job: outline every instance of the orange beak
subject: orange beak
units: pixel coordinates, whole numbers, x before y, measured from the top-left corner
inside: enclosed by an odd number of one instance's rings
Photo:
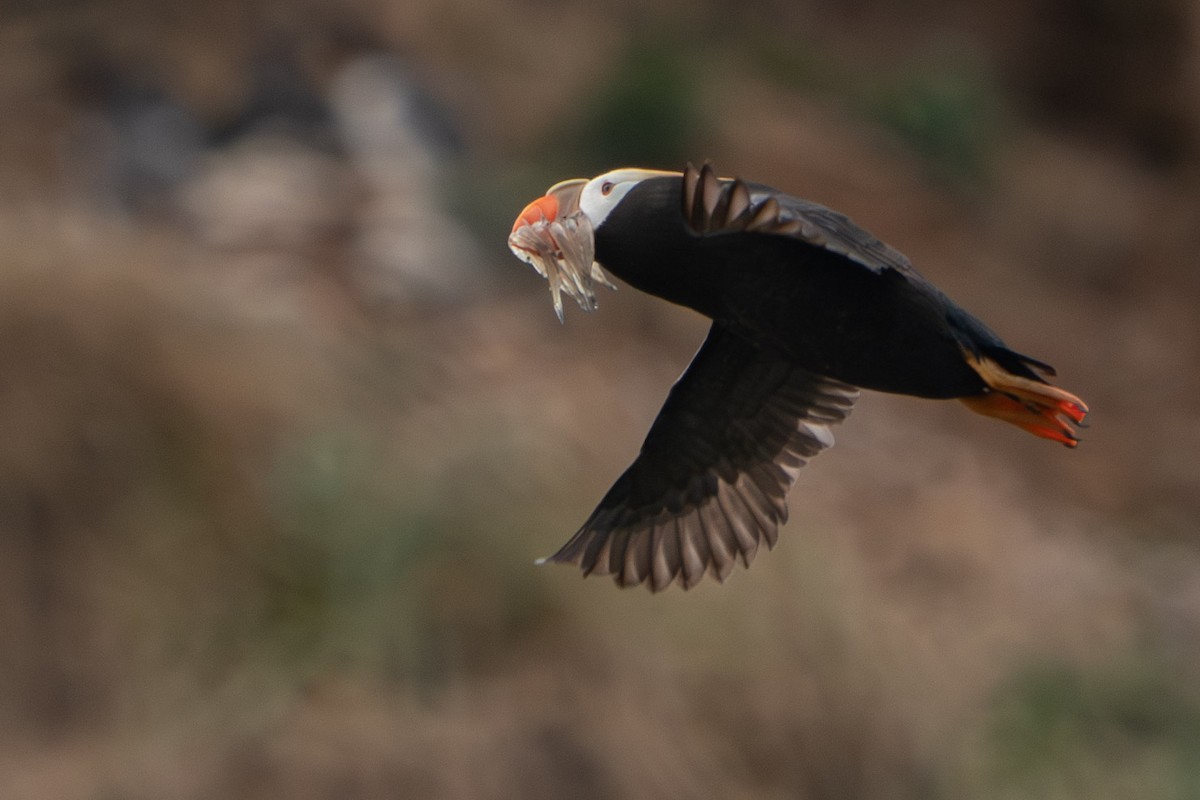
[[[544,222],[549,223],[553,222],[578,211],[579,195],[587,181],[583,179],[572,179],[557,183],[548,190],[546,194],[526,206],[514,222],[512,232],[516,232],[519,228]]]
[[[543,221],[553,221],[558,217],[559,209],[558,199],[553,194],[547,194],[528,204],[522,211],[513,224],[512,232],[525,225],[531,225]]]

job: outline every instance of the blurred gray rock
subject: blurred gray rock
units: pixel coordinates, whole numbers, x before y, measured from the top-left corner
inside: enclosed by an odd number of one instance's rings
[[[337,72],[332,83],[331,99],[350,158],[363,182],[366,193],[351,263],[351,281],[377,302],[438,302],[473,290],[482,274],[478,249],[469,232],[443,208],[443,181],[447,160],[462,147],[447,117],[420,87],[400,59],[386,52],[372,51],[349,58]]]

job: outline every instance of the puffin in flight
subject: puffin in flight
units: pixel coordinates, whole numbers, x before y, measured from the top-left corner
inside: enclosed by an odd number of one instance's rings
[[[771,549],[787,516],[786,494],[806,461],[834,443],[830,428],[846,418],[861,388],[938,399],[958,399],[973,411],[1015,424],[1033,434],[1074,448],[1087,408],[1083,401],[1043,379],[1056,373],[1049,365],[1009,349],[996,334],[918,274],[907,258],[833,210],[759,184],[718,177],[708,164],[682,173],[630,168],[558,183],[520,212],[508,241],[513,253],[547,278],[560,322],[564,292],[589,311],[595,308],[595,284],[610,286],[605,269],[638,289],[697,311],[713,320],[706,339],[668,395],[637,456],[573,537],[545,561],[578,564],[586,575],[611,575],[620,586],[646,585],[655,592],[677,582],[687,590],[708,573],[723,582],[738,561],[748,567],[762,544]]]

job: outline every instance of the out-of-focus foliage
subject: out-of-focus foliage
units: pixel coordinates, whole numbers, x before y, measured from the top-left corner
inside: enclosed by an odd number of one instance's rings
[[[934,72],[905,76],[900,84],[883,88],[870,102],[869,114],[897,135],[923,159],[939,177],[954,181],[971,182],[985,177],[999,133],[998,125],[1001,118],[994,88],[965,68],[947,68]]]
[[[1169,678],[1147,665],[1116,672],[1116,666],[1084,671],[1076,667],[1046,665],[1021,672],[997,694],[991,736],[994,777],[999,796],[1026,797],[1055,797],[1062,796],[1174,798],[1193,797],[1200,788],[1200,705]]]
[[[658,38],[647,36],[636,39],[614,66],[610,75],[601,78],[579,105],[584,109],[582,129],[572,145],[580,149],[583,165],[599,173],[612,164],[631,164],[663,169],[676,169],[689,158],[690,148],[702,139],[704,122],[698,111],[699,81],[695,71],[703,66],[692,63],[682,48],[667,35]]]

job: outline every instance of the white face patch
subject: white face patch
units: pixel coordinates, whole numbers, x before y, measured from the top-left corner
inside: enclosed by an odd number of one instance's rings
[[[641,181],[649,178],[668,176],[679,176],[681,173],[637,168],[624,168],[614,170],[592,179],[582,189],[579,200],[579,208],[589,218],[593,228],[598,228],[624,196]]]

